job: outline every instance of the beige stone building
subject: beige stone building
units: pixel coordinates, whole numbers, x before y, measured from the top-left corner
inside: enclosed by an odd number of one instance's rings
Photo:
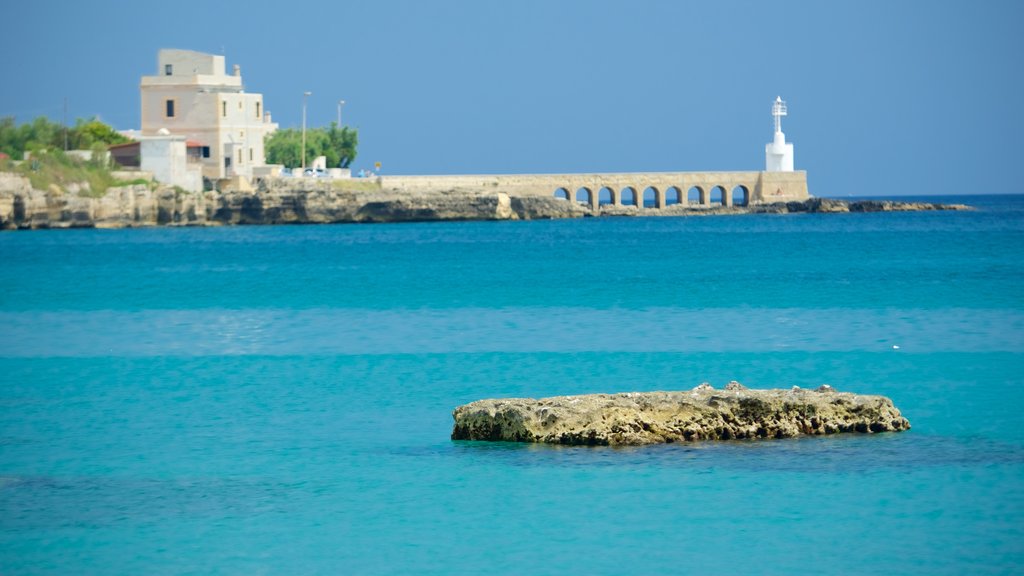
[[[264,150],[264,137],[278,128],[264,107],[262,94],[245,92],[239,66],[235,65],[231,75],[226,74],[224,56],[207,54],[188,50],[164,49],[159,51],[157,75],[141,77],[141,136],[157,136],[162,129],[173,136],[181,136],[200,144],[200,160],[203,176],[212,179],[261,176],[267,173]]]

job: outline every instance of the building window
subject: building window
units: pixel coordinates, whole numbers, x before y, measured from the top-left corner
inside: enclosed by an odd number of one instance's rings
[[[205,158],[209,158],[210,156],[210,147],[208,146],[203,146],[202,149],[202,157]]]
[[[225,168],[230,168],[231,166],[231,157],[229,156],[225,156],[224,159],[224,164]]]
[[[238,163],[241,164],[243,163],[243,151],[240,147],[238,150]]]
[[[252,162],[253,162],[254,158],[254,153],[253,148],[250,147],[249,150],[249,161]]]
[[[173,73],[173,65],[171,64],[165,64],[164,69],[165,75],[170,77]]]
[[[222,117],[226,117],[227,113],[227,103],[226,101],[222,101]]]
[[[243,103],[240,99],[238,102],[238,109],[241,110],[243,109]]]
[[[165,112],[167,118],[171,118],[175,117],[175,101],[172,99],[167,99],[165,103],[166,108]]]
[[[262,118],[261,117],[260,109],[261,105],[260,102],[256,102],[255,105],[255,113],[256,111],[255,117],[258,119]]]

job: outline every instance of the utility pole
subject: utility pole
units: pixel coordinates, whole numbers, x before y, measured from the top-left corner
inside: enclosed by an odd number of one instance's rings
[[[64,149],[65,151],[69,150],[67,120],[68,99],[65,95],[64,99],[62,124],[63,128]]]
[[[302,137],[301,166],[303,174],[304,175],[306,164],[306,123],[307,101],[312,92],[306,90],[303,95],[302,124]]]

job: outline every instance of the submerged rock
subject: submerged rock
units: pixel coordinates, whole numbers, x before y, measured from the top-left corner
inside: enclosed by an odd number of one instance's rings
[[[736,385],[720,391],[703,384],[689,391],[579,395],[536,399],[487,399],[460,406],[453,413],[455,422],[451,438],[455,440],[484,440],[586,445],[635,445],[692,441],[758,438],[781,438],[850,432],[869,433],[902,431],[910,428],[910,424],[887,397],[838,392],[832,388],[752,390]]]

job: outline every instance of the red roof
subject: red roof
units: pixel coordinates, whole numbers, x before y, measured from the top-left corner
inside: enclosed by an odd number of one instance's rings
[[[139,141],[133,141],[127,143],[112,145],[107,148],[111,149],[120,148],[125,148],[139,145]],[[193,140],[186,140],[186,148],[196,148],[203,147],[206,145],[199,141]]]

